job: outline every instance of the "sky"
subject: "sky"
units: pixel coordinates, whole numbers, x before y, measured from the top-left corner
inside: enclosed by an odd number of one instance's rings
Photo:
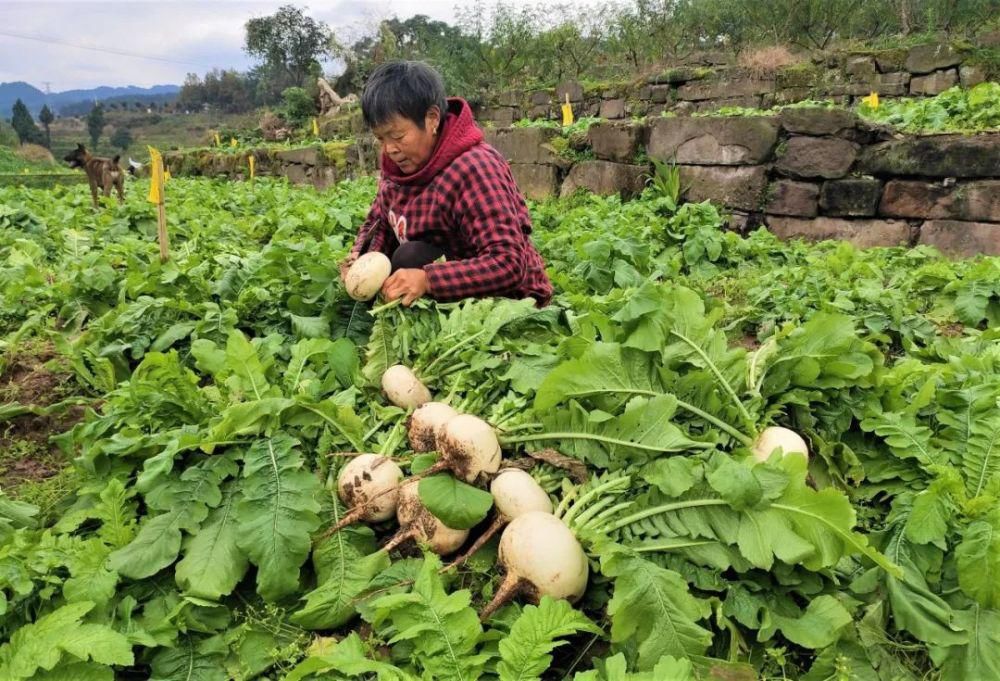
[[[454,20],[457,6],[475,5],[475,0],[315,0],[311,2],[216,0],[194,2],[166,0],[131,0],[116,2],[96,2],[83,0],[39,1],[0,0],[0,82],[25,81],[44,90],[47,83],[52,92],[101,86],[181,84],[188,72],[202,74],[214,67],[244,70],[252,64],[242,51],[243,26],[248,18],[271,15],[280,5],[292,3],[304,7],[309,15],[327,23],[340,36],[356,36],[382,19],[395,15],[404,18],[420,13],[445,21]],[[506,5],[526,6],[538,3],[533,0],[503,0]]]

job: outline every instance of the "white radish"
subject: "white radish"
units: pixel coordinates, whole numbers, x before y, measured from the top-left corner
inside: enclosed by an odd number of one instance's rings
[[[413,412],[408,421],[408,437],[411,449],[419,454],[436,450],[436,440],[438,432],[451,419],[458,415],[457,411],[448,405],[440,402],[426,402],[420,406]]]
[[[804,439],[792,430],[781,427],[770,427],[763,430],[752,445],[752,456],[755,461],[760,462],[766,461],[776,449],[781,449],[783,457],[793,453],[802,454],[808,461],[808,447]]]
[[[517,468],[508,468],[501,471],[493,480],[490,486],[490,490],[497,512],[493,521],[468,549],[444,569],[450,569],[463,563],[484,545],[502,528],[516,518],[529,512],[553,513],[553,507],[548,495],[529,473]]]
[[[437,449],[442,459],[432,467],[436,471],[449,470],[457,477],[471,483],[484,473],[491,474],[498,470],[501,460],[501,450],[499,441],[493,428],[483,420],[471,415],[461,414],[447,421],[437,434]]]
[[[437,449],[441,456],[434,464],[410,478],[408,482],[414,483],[441,472],[450,471],[457,477],[469,483],[476,481],[481,475],[495,473],[499,468],[501,457],[499,442],[492,428],[485,421],[469,415],[458,415],[449,420],[438,432]]]
[[[413,539],[426,543],[434,553],[444,556],[452,553],[459,549],[468,537],[469,531],[450,528],[430,512],[422,503],[419,496],[419,481],[411,478],[400,487],[396,516],[400,526],[399,530],[382,549],[389,551],[405,541]]]
[[[342,469],[337,482],[338,496],[351,510],[323,535],[324,538],[355,522],[379,522],[387,520],[395,515],[397,506],[400,482],[404,476],[399,466],[390,458],[376,454],[360,454],[355,457]]]
[[[500,472],[491,483],[490,490],[497,508],[499,512],[508,522],[528,512],[537,511],[551,514],[554,510],[548,495],[529,473],[517,468],[508,468]]]
[[[543,596],[574,601],[580,598],[586,590],[589,573],[588,561],[582,547],[570,529],[560,520],[551,514],[540,511],[530,511],[515,518],[503,532],[499,547],[499,560],[506,570],[506,574],[494,597],[481,613],[481,620],[485,622],[502,606],[519,594],[536,604]]]
[[[341,500],[350,507],[363,509],[363,520],[370,522],[381,522],[395,516],[399,485],[404,473],[397,464],[387,457],[375,454],[361,454],[349,462],[343,469],[338,478],[338,494]]]
[[[402,365],[395,365],[388,368],[382,375],[381,382],[382,389],[386,396],[392,404],[405,409],[410,409],[418,407],[430,401],[432,396],[429,391],[410,369]]]
[[[351,265],[345,277],[345,287],[349,296],[356,301],[367,301],[372,299],[379,291],[385,281],[391,273],[392,268],[390,259],[384,254],[380,252],[370,252],[362,255]]]

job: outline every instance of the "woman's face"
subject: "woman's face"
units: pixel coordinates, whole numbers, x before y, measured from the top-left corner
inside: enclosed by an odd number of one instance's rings
[[[373,133],[381,144],[383,151],[400,169],[405,174],[415,173],[425,165],[432,155],[438,135],[441,118],[439,108],[433,105],[426,115],[423,129],[411,120],[399,115],[393,116],[389,121],[373,128]]]

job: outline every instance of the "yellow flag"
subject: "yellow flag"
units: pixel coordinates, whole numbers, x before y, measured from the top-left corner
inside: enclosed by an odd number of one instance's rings
[[[219,133],[214,133],[215,144],[217,147],[221,147],[221,141]]]
[[[562,106],[563,127],[572,125],[574,121],[574,117],[571,105],[569,99],[567,92],[565,102]]]
[[[235,148],[238,144],[237,140],[235,138],[231,138],[230,142],[230,146]]]
[[[151,203],[158,204],[163,203],[163,191],[164,173],[162,156],[159,151],[150,146],[148,148],[150,156],[150,187],[148,199]]]
[[[163,180],[164,178],[164,184],[172,178],[171,174],[169,170],[170,169],[164,169]]]
[[[879,106],[879,97],[877,91],[872,91],[869,96],[862,99],[863,102],[873,109],[877,109]]]
[[[312,133],[314,137],[318,137],[319,135],[319,130],[317,120],[318,119],[314,118],[312,120]]]
[[[255,156],[252,154],[248,156],[248,160],[250,177],[252,180],[255,176]]]

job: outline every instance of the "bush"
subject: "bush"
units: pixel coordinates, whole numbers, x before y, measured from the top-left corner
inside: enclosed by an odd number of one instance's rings
[[[13,147],[18,144],[18,138],[14,129],[9,122],[0,119],[0,146]]]
[[[21,146],[15,149],[15,155],[21,159],[28,162],[34,163],[55,164],[55,160],[51,152],[43,146],[29,143]]]
[[[298,87],[290,87],[283,91],[282,96],[284,103],[284,109],[286,117],[295,124],[301,124],[309,117],[317,114],[316,104],[314,100],[304,88]]]
[[[745,51],[740,54],[738,62],[753,78],[763,78],[772,77],[783,68],[799,63],[801,60],[791,53],[788,48],[781,46],[770,46]]]

